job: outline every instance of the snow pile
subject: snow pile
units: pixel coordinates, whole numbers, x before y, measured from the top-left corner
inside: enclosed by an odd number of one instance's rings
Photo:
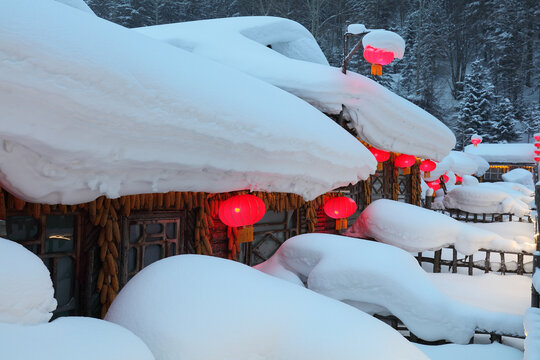
[[[468,256],[482,248],[486,249],[506,251],[522,251],[522,245],[514,240],[505,239],[498,234],[471,226],[453,219],[446,215],[430,210],[409,204],[386,199],[379,199],[370,204],[360,215],[351,228],[346,231],[344,235],[360,238],[372,238],[380,242],[396,246],[410,252],[416,252],[439,249],[453,244],[457,251]]]
[[[78,317],[63,317],[48,323],[29,326],[14,324],[6,324],[0,323],[0,359],[32,360],[39,359],[72,360],[117,360],[121,359],[140,360],[154,360],[153,355],[145,344],[130,332],[120,326],[102,320]]]
[[[518,315],[485,310],[459,302],[442,293],[434,284],[426,272],[422,270],[413,256],[398,248],[375,242],[325,234],[303,234],[287,240],[269,260],[257,266],[257,269],[297,284],[306,284],[307,288],[332,298],[343,301],[362,310],[374,313],[395,315],[417,336],[425,340],[435,340],[444,339],[458,343],[467,343],[476,329],[518,335],[523,333],[523,317]]]
[[[536,360],[540,359],[540,308],[529,308],[526,313],[524,324],[526,337],[525,342],[525,347],[524,360]]]
[[[483,143],[476,146],[470,145],[466,146],[464,150],[467,153],[481,156],[490,163],[512,163],[519,164],[517,163],[529,164],[534,163],[534,148],[533,144],[527,143],[499,144],[487,144]]]
[[[144,34],[240,70],[300,97],[324,112],[338,115],[345,105],[344,117],[351,121],[350,125],[356,130],[361,138],[377,148],[439,160],[446,156],[455,144],[455,136],[447,127],[434,117],[417,106],[395,94],[374,81],[350,71],[345,75],[338,69],[317,60],[322,53],[308,31],[300,25],[290,20],[272,17],[235,17],[155,26],[134,29]],[[291,56],[292,50],[283,53],[282,48],[297,49],[296,56]]]
[[[452,172],[460,176],[471,175],[481,176],[489,169],[489,165],[485,160],[478,156],[456,151],[451,151],[449,155],[442,159],[437,165],[436,169],[430,173],[430,177],[425,180],[432,181],[437,179],[442,175],[448,172]]]
[[[9,323],[32,324],[46,323],[52,316],[57,304],[54,298],[54,291],[49,272],[42,260],[21,245],[0,237],[0,287],[1,291],[0,300],[0,323]]]
[[[101,195],[113,198],[122,195],[173,191],[196,191],[221,192],[249,189],[296,193],[310,199],[335,188],[367,177],[376,167],[376,160],[365,147],[338,125],[300,99],[250,76],[114,24],[50,0],[5,0],[0,2],[0,109],[0,183],[12,193],[32,202],[73,204],[89,201]]]
[[[357,359],[359,354],[368,359],[393,359],[398,353],[400,359],[428,359],[393,329],[370,316],[344,304],[267,275],[239,263],[217,258],[192,255],[181,255],[163,259],[143,269],[122,289],[110,308],[106,318],[131,330],[146,342],[158,360],[167,359],[213,360],[230,359],[240,360],[257,359],[291,359],[300,360]]]
[[[465,274],[447,273],[428,273],[433,283],[441,292],[458,301],[490,311],[519,315],[524,317],[526,310],[530,307],[531,297],[531,278],[527,276],[515,275],[482,274],[471,276]]]
[[[416,344],[415,345],[433,360],[454,360],[458,359],[477,360],[523,360],[523,352],[515,348],[497,343],[493,343],[491,344],[476,344],[466,345],[450,344],[435,346]]]
[[[95,16],[95,14],[86,3],[84,0],[56,0],[56,1],[72,7],[74,8],[82,11]]]
[[[534,223],[513,221],[513,222],[478,223],[470,222],[466,224],[485,230],[496,233],[506,239],[515,241],[521,245],[521,249],[526,252],[532,253],[536,250],[536,246],[534,236],[535,232],[534,227]]]
[[[405,42],[403,38],[396,33],[390,31],[379,29],[374,30],[370,30],[362,39],[362,44],[364,48],[371,46],[375,48],[393,52],[395,58],[402,59],[405,51]]]
[[[530,215],[534,200],[534,193],[529,189],[521,184],[500,182],[492,183],[478,183],[470,182],[468,180],[461,186],[456,187],[449,191],[444,198],[444,206],[449,209],[458,209],[472,213],[510,213],[519,216],[523,216]]]
[[[505,182],[518,183],[523,185],[532,190],[534,187],[533,174],[529,171],[525,169],[521,168],[516,168],[502,175],[502,180]]]

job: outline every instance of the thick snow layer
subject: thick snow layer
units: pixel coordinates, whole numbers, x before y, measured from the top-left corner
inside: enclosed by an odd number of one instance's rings
[[[519,183],[527,187],[533,191],[534,185],[533,176],[532,172],[522,168],[516,168],[502,175],[502,180],[505,182]]]
[[[483,143],[476,146],[470,145],[466,146],[464,150],[467,153],[481,156],[483,158],[490,163],[524,163],[529,164],[534,163],[534,151],[535,147],[531,143],[507,144],[489,144]]]
[[[523,360],[523,352],[515,348],[497,343],[493,343],[491,344],[476,344],[466,345],[450,344],[435,346],[416,344],[415,345],[433,360],[454,360],[458,359],[469,360]]]
[[[46,324],[32,325],[6,324],[0,323],[0,359],[11,360],[97,360],[118,360],[122,359],[139,360],[153,360],[154,358],[147,346],[138,338],[129,331],[115,324],[98,319],[78,317],[63,317]]]
[[[360,34],[366,32],[367,30],[364,24],[349,24],[347,28],[347,32],[353,34]]]
[[[0,323],[10,323],[31,324],[46,323],[51,317],[57,305],[54,295],[54,291],[49,272],[42,260],[21,245],[0,237],[0,290]]]
[[[331,67],[321,61],[313,53],[322,54],[313,38],[305,28],[290,20],[272,17],[235,17],[155,26],[134,29],[144,34],[243,71],[300,97],[324,112],[338,115],[345,105],[344,117],[349,119],[361,138],[377,148],[439,160],[446,156],[456,142],[452,132],[433,116],[370,79],[349,71],[346,76],[337,68]],[[289,51],[283,52],[285,45]]]
[[[171,359],[208,360],[234,359],[238,360],[269,359],[321,360],[336,359],[358,359],[359,354],[368,359],[424,359],[428,359],[397,332],[385,324],[360,311],[334,300],[267,275],[247,266],[231,261],[217,258],[191,255],[182,255],[167,258],[154,263],[140,272],[122,289],[109,310],[106,319],[121,325],[134,332],[149,346],[157,360]]]
[[[487,249],[507,251],[522,251],[522,244],[510,239],[505,239],[498,234],[462,223],[446,215],[413,205],[386,199],[379,199],[370,204],[360,215],[351,228],[346,231],[344,235],[360,238],[372,238],[381,242],[399,247],[407,251],[414,252],[439,249],[453,244],[457,251],[468,256],[482,248]]]
[[[405,43],[404,39],[395,32],[379,29],[371,30],[362,39],[362,44],[364,48],[368,46],[388,51],[393,52],[395,58],[402,59],[405,51]]]
[[[518,315],[524,317],[526,310],[530,307],[531,295],[531,278],[527,276],[515,275],[484,274],[472,276],[463,274],[445,273],[429,273],[430,278],[437,288],[448,296],[458,301],[490,311]]]
[[[530,215],[534,200],[534,193],[529,189],[521,184],[500,182],[492,183],[473,183],[465,182],[462,186],[458,186],[449,191],[444,198],[444,206],[449,209],[458,209],[472,213],[510,213],[519,216]]]
[[[87,13],[92,14],[90,15],[95,15],[95,14],[86,3],[84,0],[56,0],[56,1],[72,7],[80,10]]]
[[[525,347],[524,360],[536,360],[540,359],[540,308],[529,308],[526,313],[525,318],[524,324],[526,337],[525,342]]]
[[[535,232],[534,227],[534,223],[522,222],[513,221],[511,222],[476,223],[469,222],[468,225],[496,233],[506,239],[515,241],[517,243],[521,244],[521,249],[529,253],[533,253],[536,249],[534,237]]]
[[[476,307],[454,300],[439,290],[425,271],[421,269],[414,257],[401,249],[380,243],[327,234],[303,234],[287,240],[270,259],[255,268],[264,272],[298,284],[306,283],[307,288],[332,298],[340,300],[366,311],[386,314],[390,313],[396,316],[416,335],[425,340],[434,340],[445,339],[458,343],[467,343],[473,334],[475,329],[513,334],[523,334],[523,317],[518,315],[491,311]]]
[[[485,160],[478,156],[456,151],[451,151],[449,155],[442,159],[437,165],[436,169],[431,172],[430,177],[425,180],[432,181],[437,179],[442,175],[449,171],[450,171],[460,176],[471,175],[481,176],[489,169],[489,165]]]
[[[51,0],[5,0],[0,3],[0,109],[0,183],[16,195],[33,202],[74,204],[91,200],[101,195],[113,198],[122,195],[154,192],[191,191],[223,192],[247,188],[300,194],[308,200],[335,188],[367,177],[376,167],[376,160],[357,140],[328,118],[298,98],[257,79],[96,17],[92,17]],[[31,14],[40,13],[39,20]]]

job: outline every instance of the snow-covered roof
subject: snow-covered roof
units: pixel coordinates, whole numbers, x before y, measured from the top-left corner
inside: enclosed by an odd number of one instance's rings
[[[448,154],[455,144],[455,136],[447,127],[430,114],[370,79],[350,71],[345,75],[338,69],[328,65],[313,37],[304,27],[294,21],[273,17],[235,17],[155,26],[134,29],[144,34],[243,71],[298,96],[326,113],[337,114],[342,111],[342,104],[346,107],[344,114],[362,139],[379,148],[439,160]]]
[[[470,145],[466,146],[464,150],[467,153],[481,156],[490,163],[534,163],[534,145],[530,143],[495,144],[483,143],[476,146]]]
[[[484,159],[479,156],[457,151],[451,151],[450,154],[443,158],[437,165],[436,169],[430,173],[430,177],[425,180],[431,181],[437,179],[442,175],[450,171],[460,176],[471,175],[481,176],[489,169],[489,164]]]
[[[84,0],[56,0],[56,1],[72,7],[92,15],[96,15],[86,3]]]
[[[150,192],[185,191],[223,192],[250,188],[271,191],[296,193],[311,199],[336,187],[366,178],[376,168],[376,161],[361,143],[319,111],[295,96],[241,72],[50,0],[5,0],[0,3],[0,128],[0,184],[16,195],[33,202],[74,204],[89,201],[103,194],[109,197]]]

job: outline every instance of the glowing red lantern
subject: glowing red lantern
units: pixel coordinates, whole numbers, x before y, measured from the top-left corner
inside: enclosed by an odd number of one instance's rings
[[[251,242],[253,239],[253,229],[252,225],[262,219],[265,213],[265,203],[258,197],[253,195],[246,194],[234,196],[221,203],[219,210],[219,218],[224,224],[230,227],[241,227],[238,232],[238,242]]]
[[[392,62],[394,58],[394,54],[392,51],[388,51],[372,47],[368,45],[365,48],[363,53],[364,57],[368,62],[372,64],[371,69],[371,75],[382,75],[382,66],[388,64]]]
[[[536,141],[540,142],[540,133],[536,133],[534,136],[535,141]]]
[[[437,180],[429,182],[426,183],[434,192],[440,189],[440,182]]]
[[[423,160],[420,165],[420,170],[423,171],[424,171],[424,176],[425,178],[429,178],[430,176],[430,172],[434,170],[435,170],[436,166],[437,166],[436,163],[430,160]]]
[[[540,157],[534,157],[535,162],[538,162],[536,163],[540,162]]]
[[[378,163],[377,166],[377,170],[380,171],[382,170],[382,163],[388,160],[390,156],[389,152],[371,147],[369,150],[373,155],[376,159]]]
[[[471,142],[475,147],[482,142],[482,139],[478,137],[474,137],[476,138],[473,138],[472,137]]]
[[[456,176],[456,184],[462,184],[463,180],[463,178],[457,175]]]
[[[536,155],[540,155],[540,150],[534,150],[534,152]]]
[[[402,154],[398,156],[397,156],[395,160],[395,166],[403,169],[403,174],[407,176],[410,172],[410,167],[415,164],[416,160],[415,156],[410,155]]]
[[[344,196],[340,196],[329,199],[325,202],[324,209],[326,215],[336,220],[336,230],[341,230],[347,228],[347,217],[351,216],[356,211],[357,207],[356,203],[351,199]]]
[[[533,145],[537,148],[540,148],[540,143],[536,143]]]
[[[449,178],[446,173],[443,175],[442,176],[444,183],[447,183],[449,180]]]

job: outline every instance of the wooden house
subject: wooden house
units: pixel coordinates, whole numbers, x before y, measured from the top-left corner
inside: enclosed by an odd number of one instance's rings
[[[268,258],[286,239],[297,234],[316,231],[335,232],[335,222],[323,214],[324,199],[346,192],[361,208],[380,197],[419,203],[420,177],[417,160],[410,175],[402,175],[390,159],[375,176],[376,161],[361,142],[302,99],[239,70],[212,61],[57,3],[45,2],[35,9],[45,20],[33,23],[31,15],[18,8],[0,23],[0,33],[5,27],[9,36],[0,37],[0,46],[8,56],[22,61],[7,61],[0,75],[0,219],[7,238],[22,244],[40,257],[50,270],[59,306],[54,316],[75,315],[103,317],[119,290],[135,274],[156,260],[178,254],[203,254],[223,257],[254,265]],[[379,131],[357,133],[359,138],[392,151],[404,151],[409,141],[396,142],[412,129],[435,137],[416,144],[417,156],[439,158],[453,146],[452,139],[441,145],[448,129],[405,100],[396,98],[374,82],[368,82],[367,95],[372,90],[388,100],[408,126],[397,128],[388,141],[378,138]],[[248,191],[264,200],[267,215],[254,226],[254,242],[240,245],[233,229],[227,228],[218,218],[219,205],[228,198]],[[44,26],[47,22],[56,24],[60,18],[64,22],[57,26]]]

